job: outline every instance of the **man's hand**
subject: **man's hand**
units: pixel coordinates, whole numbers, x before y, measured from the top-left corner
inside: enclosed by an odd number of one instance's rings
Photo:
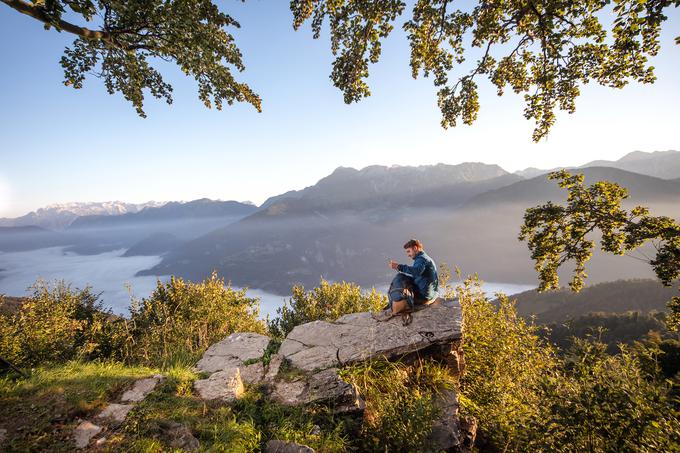
[[[390,268],[394,269],[392,270],[397,270],[398,268],[398,263],[396,261],[392,260],[390,260],[389,263]]]

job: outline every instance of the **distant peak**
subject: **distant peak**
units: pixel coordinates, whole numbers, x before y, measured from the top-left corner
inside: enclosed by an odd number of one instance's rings
[[[663,157],[667,156],[676,155],[680,153],[680,151],[672,150],[668,150],[664,151],[656,151],[650,152],[638,151],[634,151],[627,154],[618,160],[618,162],[629,162],[638,160],[647,159],[653,157]]]

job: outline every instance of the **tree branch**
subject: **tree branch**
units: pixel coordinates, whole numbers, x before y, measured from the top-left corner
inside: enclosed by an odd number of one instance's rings
[[[83,27],[78,26],[69,22],[59,19],[55,21],[48,16],[43,9],[21,0],[0,0],[12,8],[21,13],[33,18],[50,26],[53,26],[59,30],[63,30],[89,40],[93,40],[110,41],[111,35],[109,32],[101,30],[93,30]]]

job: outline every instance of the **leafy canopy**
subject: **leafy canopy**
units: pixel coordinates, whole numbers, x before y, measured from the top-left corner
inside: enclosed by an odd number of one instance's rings
[[[622,208],[622,201],[628,198],[628,190],[614,183],[602,180],[586,187],[582,173],[573,175],[564,170],[548,174],[548,179],[557,180],[560,187],[567,191],[567,204],[563,206],[551,202],[526,210],[519,238],[527,243],[538,274],[540,291],[559,288],[558,270],[565,263],[574,261],[575,265],[569,286],[575,291],[580,291],[587,277],[585,264],[590,258],[596,242],[589,237],[595,232],[601,233],[600,249],[605,252],[622,255],[639,248],[650,241],[654,247],[657,256],[643,259],[650,264],[660,281],[667,286],[680,277],[680,226],[674,219],[663,216],[652,216],[647,208],[638,206],[629,211]],[[670,329],[677,329],[680,324],[680,297],[676,296],[669,303],[670,315],[667,321]]]
[[[653,67],[648,64],[648,58],[658,54],[660,25],[667,19],[665,10],[680,5],[679,0],[546,0],[542,1],[530,0],[459,2],[444,0],[415,0],[409,19],[403,25],[411,47],[410,63],[413,77],[433,75],[444,127],[455,126],[459,120],[468,125],[475,121],[479,112],[478,77],[487,77],[501,96],[508,85],[515,93],[524,94],[526,106],[524,116],[537,122],[532,138],[537,141],[546,136],[554,123],[556,108],[573,113],[581,85],[592,81],[608,87],[621,88],[630,82],[652,83],[655,79]],[[316,39],[320,37],[324,22],[328,18],[332,53],[336,56],[330,78],[335,86],[343,92],[345,103],[356,102],[371,94],[367,82],[369,65],[379,61],[383,40],[393,31],[395,22],[405,11],[407,2],[399,0],[290,0],[296,30],[309,20]],[[451,77],[452,73],[478,54],[482,54],[467,72]],[[613,16],[611,25],[605,22]]]
[[[46,29],[69,32],[77,36],[71,47],[66,48],[60,63],[64,70],[64,83],[77,89],[82,88],[86,76],[93,75],[102,79],[109,94],[119,92],[133,105],[140,116],[145,117],[143,106],[145,90],[157,98],[165,99],[168,104],[172,103],[172,87],[151,64],[160,60],[175,63],[185,74],[193,77],[197,82],[199,99],[208,107],[222,108],[223,103],[246,102],[261,110],[261,100],[246,83],[237,82],[232,71],[244,71],[242,56],[228,27],[239,27],[238,22],[223,12],[210,0],[156,0],[134,1],[106,0],[1,0],[18,11],[44,23]],[[93,28],[69,22],[63,17],[74,17],[84,24],[93,23]]]

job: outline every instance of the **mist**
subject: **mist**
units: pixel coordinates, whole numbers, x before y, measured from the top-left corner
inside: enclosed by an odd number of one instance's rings
[[[164,282],[169,280],[169,276],[135,276],[136,271],[153,266],[160,262],[160,256],[145,256],[123,257],[125,249],[121,249],[94,255],[81,255],[66,251],[65,247],[53,247],[30,251],[0,253],[0,294],[21,297],[31,294],[30,288],[39,278],[51,283],[62,279],[74,288],[84,288],[89,285],[95,293],[101,293],[100,299],[105,307],[120,315],[128,316],[131,298],[141,299],[150,295],[156,286],[157,278]],[[274,316],[277,307],[282,305],[284,297],[259,290],[247,290],[247,296],[261,299],[261,317]]]

